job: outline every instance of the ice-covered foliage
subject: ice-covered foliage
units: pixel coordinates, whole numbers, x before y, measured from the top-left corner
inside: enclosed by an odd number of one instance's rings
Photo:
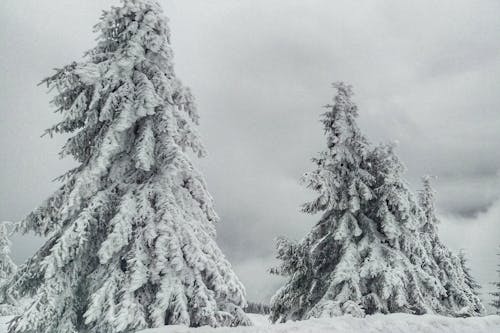
[[[500,316],[500,262],[497,266],[497,271],[499,280],[497,282],[493,282],[492,284],[495,290],[491,293],[492,299],[490,303],[491,306],[495,309],[495,313]],[[497,254],[499,258],[500,260],[500,253]]]
[[[404,167],[395,154],[393,145],[383,145],[372,148],[356,126],[357,108],[351,99],[352,93],[351,87],[343,83],[337,83],[334,104],[326,107],[330,110],[323,115],[323,123],[327,141],[327,149],[314,159],[316,170],[303,176],[306,186],[320,194],[315,200],[302,206],[306,213],[322,213],[320,220],[303,240],[297,243],[281,238],[277,243],[278,257],[283,262],[271,272],[289,277],[288,281],[274,296],[271,303],[271,320],[276,321],[298,320],[316,317],[349,314],[360,317],[366,314],[401,312],[420,314],[427,313],[439,313],[451,315],[472,315],[480,306],[479,300],[464,280],[464,274],[458,257],[452,255],[438,240],[434,212],[429,212],[426,218],[419,202],[403,178]],[[429,204],[433,206],[433,198],[428,196]],[[438,261],[445,257],[449,260],[444,263]],[[445,268],[449,274],[442,275]]]
[[[63,120],[48,130],[48,134],[60,133],[71,134],[60,154],[74,157],[80,164],[60,178],[64,183],[54,194],[18,225],[20,232],[31,232],[48,237],[46,244],[22,266],[9,288],[20,296],[33,296],[32,305],[12,322],[9,332],[55,332],[60,333],[83,332],[128,332],[168,324],[230,326],[250,324],[242,309],[246,305],[244,288],[215,242],[215,226],[219,219],[202,175],[194,168],[187,154],[188,149],[201,157],[204,151],[195,129],[199,117],[191,93],[176,77],[173,67],[167,22],[158,3],[151,0],[122,0],[122,5],[104,12],[95,30],[99,34],[97,46],[88,52],[82,62],[75,62],[62,68],[44,81],[56,94],[53,102]]]
[[[11,243],[9,237],[11,227],[11,223],[7,222],[0,222],[0,316],[17,314],[18,309],[16,300],[7,293],[5,289],[8,282],[14,275],[17,270],[17,266],[10,257],[10,249]]]

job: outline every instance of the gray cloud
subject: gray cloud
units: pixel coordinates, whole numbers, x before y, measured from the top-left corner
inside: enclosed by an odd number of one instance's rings
[[[311,168],[310,158],[325,146],[319,120],[323,105],[331,101],[330,81],[347,80],[354,85],[360,110],[360,125],[372,142],[398,140],[400,154],[408,169],[408,179],[417,189],[420,176],[428,173],[438,176],[437,185],[439,210],[447,217],[440,232],[452,246],[467,242],[468,228],[489,233],[487,242],[478,241],[470,255],[474,271],[485,283],[495,269],[492,257],[479,254],[490,253],[499,242],[497,201],[500,195],[499,184],[500,154],[496,145],[500,140],[500,94],[499,1],[351,1],[245,0],[189,1],[163,0],[163,5],[171,21],[172,38],[178,75],[195,92],[202,118],[201,132],[210,156],[199,162],[222,217],[218,235],[219,242],[245,283],[252,299],[267,299],[278,282],[264,271],[273,261],[273,238],[280,234],[301,239],[318,217],[299,214],[299,205],[314,195],[298,185],[299,175]],[[91,28],[100,15],[100,10],[117,1],[75,1],[53,0],[49,4],[34,0],[5,0],[0,3],[0,70],[0,143],[2,159],[0,166],[0,219],[19,220],[56,188],[50,181],[72,165],[71,161],[56,159],[64,138],[40,139],[38,135],[58,118],[51,113],[44,89],[35,85],[54,68],[79,58],[94,43]],[[21,261],[40,244],[40,240],[15,238],[14,250],[17,261]],[[479,221],[488,215],[488,228]]]

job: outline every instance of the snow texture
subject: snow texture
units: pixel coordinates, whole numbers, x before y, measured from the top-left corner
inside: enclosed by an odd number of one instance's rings
[[[283,324],[271,324],[267,316],[251,314],[249,316],[253,323],[253,327],[221,328],[213,328],[209,327],[191,328],[184,326],[168,326],[144,330],[136,333],[487,333],[500,332],[500,316],[493,316],[466,318],[454,318],[432,315],[424,315],[420,316],[404,314],[374,315],[363,318],[355,318],[348,316],[329,318],[312,319],[303,321],[290,322]],[[5,323],[13,317],[0,317],[0,333],[7,333]]]
[[[271,325],[267,318],[261,315],[251,315],[254,327],[220,328],[215,329],[206,327],[193,329],[176,326],[141,331],[140,333],[260,333],[487,333],[500,332],[500,316],[475,317],[471,318],[454,318],[432,315],[421,315],[398,314],[382,315],[378,314],[361,318],[355,318],[347,316],[314,319]]]

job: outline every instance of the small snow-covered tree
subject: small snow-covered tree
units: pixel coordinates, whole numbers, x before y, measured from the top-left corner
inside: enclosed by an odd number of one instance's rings
[[[483,313],[484,308],[478,294],[479,287],[473,278],[464,258],[462,258],[451,251],[443,244],[439,237],[437,227],[439,220],[437,217],[435,209],[435,192],[431,184],[431,177],[427,176],[423,178],[423,187],[419,194],[420,204],[423,214],[423,221],[421,227],[421,239],[428,253],[433,259],[437,266],[433,268],[435,271],[434,275],[439,277],[439,279],[446,291],[445,295],[441,300],[442,309],[441,313],[454,316],[474,316]]]
[[[490,305],[494,308],[497,315],[500,315],[500,262],[497,266],[497,271],[499,280],[497,282],[493,282],[492,284],[495,289],[494,291],[489,294],[492,296],[492,301],[491,299]],[[500,258],[500,252],[496,255]]]
[[[97,46],[88,52],[82,62],[75,62],[60,69],[44,82],[57,92],[53,103],[64,119],[46,132],[72,134],[60,153],[75,158],[79,165],[61,178],[63,186],[20,223],[19,230],[45,236],[49,239],[38,252],[23,265],[9,287],[20,295],[33,297],[33,302],[24,313],[14,319],[9,329],[10,333],[47,332],[57,333],[88,332],[110,333],[127,332],[169,324],[231,326],[251,324],[242,309],[246,305],[244,288],[215,242],[215,226],[219,219],[202,175],[194,168],[187,153],[188,149],[202,157],[204,150],[195,129],[198,122],[198,115],[191,92],[177,79],[173,67],[168,25],[159,4],[151,0],[122,0],[122,5],[104,12],[96,30],[99,34]]]
[[[12,315],[17,313],[17,305],[14,299],[7,294],[6,294],[4,290],[7,283],[14,275],[17,270],[17,266],[13,261],[10,256],[10,249],[11,243],[9,237],[10,229],[11,227],[9,222],[2,222],[0,225],[0,316]]]
[[[248,304],[245,310],[246,313],[261,314],[269,314],[270,310],[269,305],[264,303],[256,302],[248,302]]]
[[[480,297],[480,292],[481,286],[474,277],[473,277],[471,268],[469,266],[468,261],[465,250],[461,249],[459,253],[458,254],[460,261],[462,269],[465,275],[465,279],[466,283],[476,296]]]

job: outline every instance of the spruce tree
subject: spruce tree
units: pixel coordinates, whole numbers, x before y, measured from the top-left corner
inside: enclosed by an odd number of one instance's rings
[[[299,320],[314,317],[348,314],[359,316],[367,314],[401,312],[418,314],[433,313],[456,315],[459,310],[449,299],[447,287],[440,280],[442,271],[433,253],[436,228],[434,224],[424,225],[424,210],[404,179],[404,167],[394,152],[394,145],[383,145],[372,148],[355,123],[358,113],[356,105],[351,100],[352,93],[351,86],[338,82],[334,105],[330,105],[322,120],[327,140],[327,149],[314,159],[317,168],[304,176],[305,185],[319,193],[317,199],[303,206],[305,213],[322,213],[320,220],[302,241],[296,243],[283,238],[277,240],[278,258],[282,260],[281,265],[272,269],[272,273],[288,276],[288,280],[271,300],[271,317],[273,321]],[[472,294],[461,276],[450,277],[454,286],[460,286]],[[442,246],[440,251],[449,254],[448,250]],[[425,233],[433,234],[426,238]]]
[[[302,208],[304,212],[312,214],[319,212],[323,213],[321,219],[301,242],[295,243],[282,238],[277,242],[278,258],[282,260],[282,264],[271,271],[288,277],[288,281],[271,299],[271,318],[273,322],[280,321],[306,319],[322,311],[340,314],[344,312],[356,314],[363,312],[360,302],[361,292],[359,283],[358,264],[359,258],[358,243],[363,234],[363,229],[369,219],[365,214],[367,205],[373,194],[370,188],[373,178],[368,172],[366,162],[369,144],[356,125],[357,107],[351,100],[352,92],[351,87],[343,83],[337,83],[333,85],[337,91],[333,104],[325,107],[330,110],[323,114],[322,121],[327,139],[327,150],[320,153],[318,157],[313,159],[316,169],[304,175],[302,180],[307,187],[319,192],[319,196],[311,202],[304,204]]]
[[[445,289],[446,293],[441,299],[441,304],[442,308],[439,312],[447,315],[456,316],[474,316],[484,313],[484,308],[478,294],[479,285],[474,280],[464,258],[462,258],[449,250],[442,242],[439,237],[437,226],[439,222],[435,209],[435,192],[431,184],[431,177],[425,176],[422,181],[423,187],[419,194],[419,200],[423,216],[421,228],[421,238],[427,252],[437,266],[433,266],[433,275],[438,277],[442,285]]]
[[[17,270],[17,266],[10,257],[10,249],[11,243],[9,238],[10,228],[10,222],[2,222],[0,225],[0,316],[12,315],[17,313],[17,302],[5,292],[5,287],[10,279],[12,278]]]
[[[493,282],[492,284],[496,290],[495,290],[489,294],[493,297],[490,303],[490,304],[494,309],[496,314],[500,316],[500,262],[497,266],[497,271],[499,280],[497,282]],[[500,252],[496,255],[500,258]]]
[[[199,117],[191,93],[176,76],[173,67],[168,25],[159,4],[151,0],[122,0],[122,5],[104,12],[95,30],[99,33],[97,46],[88,52],[82,62],[74,62],[58,70],[43,82],[58,93],[52,101],[63,120],[48,130],[48,134],[66,133],[71,135],[62,149],[61,156],[73,156],[80,165],[61,177],[63,184],[54,194],[19,224],[18,230],[48,237],[46,244],[21,267],[10,288],[20,295],[34,297],[31,306],[10,324],[9,333],[48,332],[59,333],[82,332],[116,333],[127,332],[169,324],[230,326],[251,324],[242,309],[246,305],[244,289],[215,241],[215,226],[219,219],[202,175],[195,168],[189,158],[188,151],[203,157],[204,151],[195,129]]]

